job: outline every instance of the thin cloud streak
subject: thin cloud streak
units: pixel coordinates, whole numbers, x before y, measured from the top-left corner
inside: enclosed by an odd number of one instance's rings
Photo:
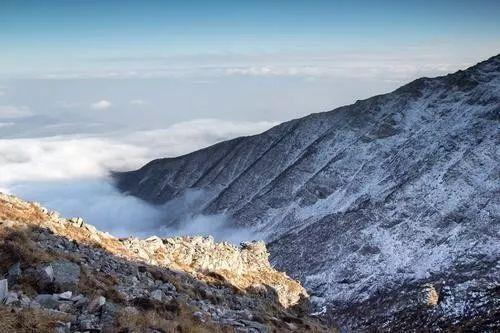
[[[106,57],[88,60],[90,65],[83,71],[61,70],[57,72],[34,72],[33,76],[49,79],[99,78],[104,79],[129,78],[181,78],[206,79],[237,75],[246,76],[318,77],[323,78],[375,78],[385,80],[409,80],[419,76],[435,76],[469,66],[498,53],[499,43],[491,43],[481,44],[474,48],[474,53],[470,53],[470,48],[455,45],[448,41],[430,41],[402,46],[396,52],[392,49],[378,48],[343,51],[337,50],[326,50],[314,53],[296,52],[273,52],[248,54],[242,53],[198,54],[174,55],[162,57],[137,56],[121,57]]]
[[[32,112],[28,107],[24,106],[20,106],[4,105],[0,105],[0,119],[12,119],[29,117],[30,116],[34,114]]]

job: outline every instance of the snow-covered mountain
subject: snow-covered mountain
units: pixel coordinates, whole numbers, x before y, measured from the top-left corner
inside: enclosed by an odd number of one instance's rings
[[[115,174],[118,188],[154,203],[163,203],[182,196],[191,189],[204,189],[207,197],[200,212],[230,216],[235,225],[253,228],[267,235],[273,264],[302,281],[323,313],[351,331],[371,327],[394,329],[439,328],[460,326],[472,330],[488,330],[500,325],[495,319],[500,307],[498,299],[500,244],[500,54],[465,70],[441,77],[418,79],[388,94],[377,96],[326,112],[286,122],[258,135],[230,140],[184,156],[155,160],[136,171]]]

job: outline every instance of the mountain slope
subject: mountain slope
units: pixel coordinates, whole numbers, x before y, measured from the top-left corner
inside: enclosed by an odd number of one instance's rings
[[[234,139],[181,157],[155,160],[136,171],[115,174],[118,188],[151,202],[162,203],[184,196],[191,189],[203,189],[205,194],[201,212],[207,214],[227,214],[237,226],[250,227],[267,235],[273,263],[301,280],[315,297],[318,306],[324,305],[327,314],[334,314],[340,324],[353,329],[380,325],[386,313],[351,312],[355,303],[361,310],[367,304],[388,301],[383,310],[393,309],[394,314],[415,313],[424,318],[420,323],[437,326],[462,325],[470,317],[491,318],[495,286],[499,286],[497,261],[500,257],[498,242],[500,214],[500,54],[463,71],[441,77],[419,79],[388,94],[377,96],[328,112],[315,114],[281,124],[259,135]],[[429,283],[442,292],[439,304],[422,314],[420,307],[412,308],[405,287],[416,292]],[[477,300],[467,297],[472,289],[481,297]]]
[[[307,294],[301,285],[284,274],[270,267],[266,248],[263,242],[246,243],[240,248],[227,243],[215,243],[211,237],[181,237],[162,239],[154,236],[146,239],[129,238],[118,239],[99,231],[79,218],[66,219],[33,203],[0,193],[0,332],[191,332],[240,332],[255,333],[309,331],[316,332],[336,332],[304,314]]]

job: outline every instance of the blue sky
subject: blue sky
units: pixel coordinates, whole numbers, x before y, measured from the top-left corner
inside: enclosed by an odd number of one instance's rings
[[[282,121],[333,108],[391,90],[418,77],[443,75],[469,66],[500,52],[500,6],[498,1],[443,1],[291,1],[158,1],[0,0],[0,128],[4,135],[23,135],[29,128],[47,134],[43,126],[63,132],[64,126],[54,126],[55,122],[90,124],[106,124],[103,128],[131,126],[160,128],[184,121],[208,118],[243,121]],[[64,130],[73,133],[75,126],[71,125]]]
[[[0,5],[0,42],[2,49],[0,56],[0,75],[9,76],[42,72],[75,70],[96,73],[107,68],[126,70],[134,63],[135,68],[158,67],[158,62],[168,60],[171,67],[183,62],[213,65],[215,55],[220,63],[238,55],[275,58],[276,54],[286,61],[293,56],[308,59],[343,54],[362,53],[404,56],[400,49],[419,48],[423,54],[433,45],[446,44],[458,49],[462,45],[479,49],[498,50],[500,37],[500,4],[496,1],[318,1],[80,1],[19,1],[1,0]],[[185,56],[199,56],[195,60]]]
[[[115,192],[105,179],[109,170],[131,170],[154,158],[179,155],[227,139],[261,132],[280,122],[337,107],[392,90],[418,77],[443,75],[469,66],[500,52],[500,5],[497,1],[411,1],[257,1],[156,1],[0,0],[0,191],[12,192],[72,216],[81,216],[109,231],[137,225],[138,214],[148,221],[157,213]],[[99,203],[89,211],[89,203]]]

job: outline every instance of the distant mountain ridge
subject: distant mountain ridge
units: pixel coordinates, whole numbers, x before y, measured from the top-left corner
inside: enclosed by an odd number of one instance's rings
[[[151,202],[162,203],[180,197],[193,188],[205,190],[208,196],[200,211],[207,214],[224,214],[231,217],[236,225],[253,228],[266,234],[273,264],[301,280],[316,298],[316,304],[343,327],[354,330],[378,327],[416,329],[415,325],[426,327],[464,327],[475,318],[481,319],[468,329],[483,331],[500,326],[493,318],[498,313],[499,303],[495,294],[499,287],[500,157],[500,54],[467,69],[441,77],[418,79],[388,94],[377,96],[327,112],[314,114],[286,122],[258,135],[233,139],[180,157],[154,160],[137,171],[113,174],[119,189]],[[419,307],[419,296],[430,284],[441,297],[433,308]],[[391,323],[387,321],[388,312],[396,319]]]

